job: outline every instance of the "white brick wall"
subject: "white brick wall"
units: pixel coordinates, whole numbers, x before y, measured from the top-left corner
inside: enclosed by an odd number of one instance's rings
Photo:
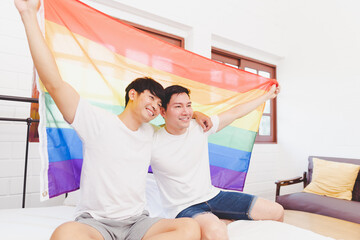
[[[28,49],[25,33],[18,13],[15,8],[12,0],[1,0],[0,6],[0,95],[4,95],[30,97],[31,93],[33,65]],[[24,122],[4,122],[0,121],[0,208],[18,208],[22,206],[23,177],[24,173],[24,164],[27,124]],[[63,197],[58,198],[44,203],[40,203],[39,191],[40,191],[39,183],[40,161],[37,143],[29,143],[29,150],[27,184],[26,207],[44,206],[58,204],[62,202]],[[25,118],[29,117],[30,109],[30,103],[25,103],[4,101],[0,101],[0,117],[17,118]]]

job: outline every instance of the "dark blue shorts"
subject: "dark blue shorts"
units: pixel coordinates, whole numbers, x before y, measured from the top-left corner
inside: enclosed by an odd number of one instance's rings
[[[238,220],[252,220],[250,213],[253,206],[256,201],[256,196],[238,192],[232,192],[220,191],[220,193],[213,198],[205,202],[194,205],[187,208],[181,211],[175,218],[188,217],[194,217],[200,214],[207,213],[212,213],[221,219]]]

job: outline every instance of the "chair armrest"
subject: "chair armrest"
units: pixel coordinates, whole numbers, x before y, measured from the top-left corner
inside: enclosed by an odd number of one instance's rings
[[[307,174],[308,173],[304,172],[302,177],[299,177],[301,176],[291,179],[283,180],[279,180],[275,182],[276,186],[276,196],[279,196],[280,194],[280,187],[283,186],[295,184],[302,182],[303,182],[304,189],[307,183]]]

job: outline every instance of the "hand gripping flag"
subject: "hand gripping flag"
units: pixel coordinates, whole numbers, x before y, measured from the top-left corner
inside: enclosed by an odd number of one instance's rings
[[[119,115],[124,108],[125,87],[133,80],[139,77],[149,76],[161,83],[164,87],[175,84],[182,85],[190,89],[194,109],[210,115],[219,113],[236,105],[256,98],[264,94],[277,81],[255,75],[211,60],[157,39],[96,10],[76,0],[44,0],[44,28],[45,38],[54,56],[62,78],[76,89],[81,96],[93,104]],[[83,158],[81,141],[75,132],[64,120],[51,97],[39,80],[37,85],[40,92],[40,115],[41,121],[39,126],[40,148],[42,162],[41,183],[42,199],[46,199],[78,189]],[[248,169],[252,150],[264,106],[264,104],[255,110],[209,138],[210,165],[213,185],[225,189],[242,190]],[[163,121],[160,116],[154,123],[159,125]]]

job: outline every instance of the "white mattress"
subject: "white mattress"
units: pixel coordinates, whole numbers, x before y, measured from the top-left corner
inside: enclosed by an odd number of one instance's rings
[[[14,209],[0,210],[0,240],[48,240],[56,227],[65,222],[73,219],[73,212],[75,208],[70,206],[59,206],[55,207],[36,208],[18,209]],[[267,239],[286,240],[290,239],[295,240],[299,239],[324,240],[332,239],[314,233],[310,231],[302,229],[283,223],[271,221],[237,221],[228,225],[229,235],[231,240],[244,239]]]
[[[0,210],[0,240],[15,240],[26,239],[30,240],[35,239],[42,240],[48,240],[56,227],[63,223],[67,221],[71,221],[73,218],[74,207],[66,206],[59,206],[55,207],[34,208],[16,209],[12,209]]]

